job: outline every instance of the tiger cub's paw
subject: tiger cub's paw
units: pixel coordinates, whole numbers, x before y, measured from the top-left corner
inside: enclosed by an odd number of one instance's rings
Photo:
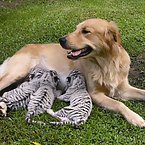
[[[7,113],[7,106],[5,102],[0,102],[0,115],[4,117],[6,117]]]

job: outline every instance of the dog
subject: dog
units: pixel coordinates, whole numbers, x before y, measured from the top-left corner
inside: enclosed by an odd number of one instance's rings
[[[130,67],[130,58],[127,52],[123,47],[121,42],[121,38],[118,27],[114,22],[110,22],[102,19],[94,19],[96,18],[86,20],[78,24],[75,31],[59,39],[60,44],[29,44],[22,48],[18,51],[11,57],[4,61],[4,62],[0,67],[0,90],[2,90],[8,86],[27,76],[30,71],[33,67],[39,63],[41,57],[43,56],[47,58],[46,62],[49,69],[56,70],[61,77],[62,83],[71,70],[75,69],[79,69],[84,75],[86,80],[87,86],[88,91],[94,103],[109,110],[122,114],[125,119],[130,123],[136,126],[145,127],[145,120],[140,116],[134,112],[130,109],[123,103],[119,100],[145,100],[145,90],[138,89],[130,85],[128,81],[128,75]]]

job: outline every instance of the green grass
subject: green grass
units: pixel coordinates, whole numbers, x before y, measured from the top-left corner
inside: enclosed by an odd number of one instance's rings
[[[20,48],[26,44],[31,43],[45,43],[58,42],[58,38],[74,30],[77,24],[85,19],[97,17],[106,19],[110,21],[115,21],[119,26],[122,36],[123,45],[131,56],[136,56],[145,50],[145,1],[143,0],[93,0],[46,0],[42,1],[36,0],[25,0],[25,2],[21,1],[19,5],[15,7],[14,4],[19,2],[16,0],[7,1],[7,6],[0,9],[0,60],[1,62],[9,56],[10,56]],[[145,144],[145,137],[144,139],[145,130],[131,125],[124,119],[120,116],[113,113],[94,106],[93,110],[89,119],[86,124],[77,129],[69,126],[57,127],[52,126],[44,127],[37,125],[31,125],[27,126],[25,122],[25,113],[27,112],[22,110],[10,112],[9,115],[13,120],[4,119],[0,118],[0,144],[4,143],[12,145],[29,145],[33,141],[39,142],[43,145],[70,145],[96,145],[101,144],[108,145],[127,144],[140,145]],[[125,102],[129,107],[144,117],[144,104],[142,103]],[[53,108],[56,110],[67,104],[57,101],[56,101]],[[37,118],[46,122],[53,119],[48,116],[45,114]],[[142,86],[138,83],[138,87]]]

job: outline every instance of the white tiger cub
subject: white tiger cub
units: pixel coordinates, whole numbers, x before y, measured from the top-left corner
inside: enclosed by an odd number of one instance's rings
[[[45,112],[52,107],[53,102],[56,97],[56,96],[61,94],[61,91],[57,90],[57,87],[59,83],[59,80],[58,75],[56,71],[49,70],[45,70],[45,74],[44,71],[43,69],[43,75],[38,79],[39,81],[40,85],[38,90],[32,94],[31,94],[29,103],[28,104],[28,108],[27,106],[28,111],[26,115],[26,119],[25,119],[27,123],[33,122],[31,123],[37,123],[41,124],[41,121],[39,121],[31,120],[31,118],[37,115]],[[36,71],[36,74],[33,75],[36,76],[37,74],[37,77],[39,76],[38,73],[41,73]],[[35,78],[36,81],[37,79],[38,78]]]
[[[30,120],[30,117],[37,114],[38,110],[32,110],[32,108],[36,109],[36,108],[41,110],[41,113],[43,108],[40,109],[41,108],[39,107],[44,105],[45,106],[49,103],[51,103],[47,106],[49,110],[49,108],[52,104],[54,98],[48,95],[51,92],[45,91],[51,88],[55,90],[56,88],[57,83],[58,85],[59,79],[57,74],[55,71],[51,71],[47,69],[44,65],[40,64],[39,64],[32,69],[26,81],[16,88],[8,92],[5,92],[1,98],[0,96],[0,113],[2,116],[6,116],[7,110],[7,108],[11,110],[17,109],[20,108],[27,108],[28,106],[28,111],[26,119],[27,121]],[[43,98],[44,99],[51,102],[44,102]],[[58,94],[58,92],[61,93],[60,91],[56,91]],[[29,115],[32,113],[34,115]],[[36,96],[35,97],[35,98],[32,97]],[[45,98],[48,97],[50,98]],[[37,102],[37,107],[36,105]],[[46,103],[45,105],[43,104]],[[33,108],[32,106],[33,103]]]
[[[28,104],[28,103],[30,100],[30,95],[34,93],[40,86],[40,85],[39,81],[35,79],[35,81],[34,79],[33,81],[34,75],[32,79],[31,74],[32,73],[33,75],[33,70],[38,72],[40,69],[39,67],[35,67],[32,71],[28,77],[28,79],[16,88],[10,91],[4,93],[2,97],[0,97],[0,106],[6,106],[7,107],[2,107],[3,109],[3,110],[1,109],[1,115],[6,116],[7,110],[8,109],[12,110],[16,109],[15,110],[19,108],[26,108]],[[3,111],[4,109],[5,114],[2,113]],[[41,67],[41,71],[43,70]],[[39,76],[40,78],[40,73]],[[37,75],[36,77],[38,77]]]
[[[66,83],[66,93],[56,98],[63,100],[67,102],[70,101],[70,105],[61,109],[56,112],[54,112],[51,109],[47,111],[50,115],[60,120],[60,122],[49,122],[56,125],[72,124],[70,125],[78,126],[85,123],[89,116],[91,112],[92,108],[92,102],[91,98],[86,89],[85,79],[84,78],[82,74],[78,70],[74,70],[68,75]]]

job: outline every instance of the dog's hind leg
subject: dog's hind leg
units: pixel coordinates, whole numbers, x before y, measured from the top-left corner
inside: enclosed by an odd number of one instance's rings
[[[139,89],[132,86],[127,83],[124,84],[123,83],[121,87],[120,85],[119,91],[119,95],[120,99],[125,100],[136,100],[140,101],[141,100],[145,101],[145,90]]]
[[[37,60],[36,59],[32,59],[30,55],[28,54],[18,54],[20,55],[15,55],[10,58],[6,61],[4,61],[4,62],[0,67],[0,91],[12,84],[19,80],[23,78],[30,72],[31,68],[35,66],[37,64]]]

